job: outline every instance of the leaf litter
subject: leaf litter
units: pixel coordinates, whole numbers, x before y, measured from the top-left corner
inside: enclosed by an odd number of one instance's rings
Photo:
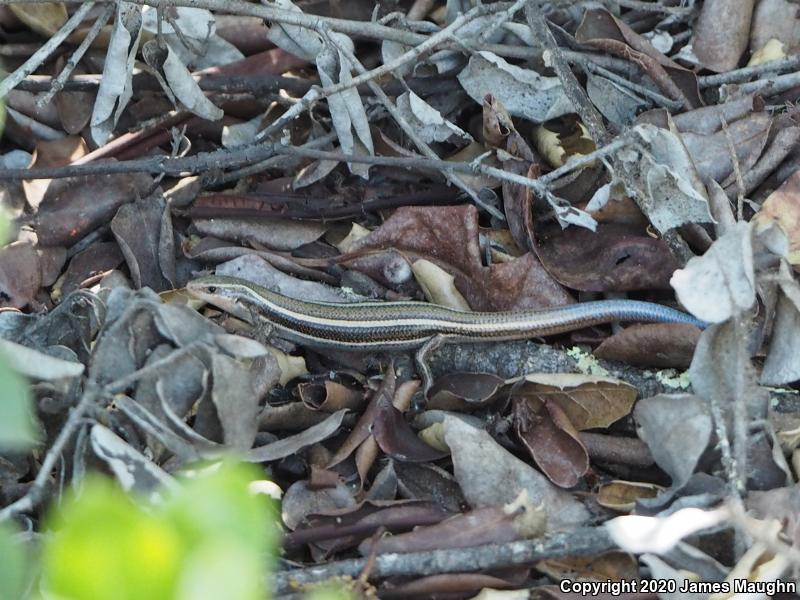
[[[285,566],[271,581],[277,595],[347,568],[376,584],[380,597],[476,597],[488,587],[553,594],[562,579],[752,580],[797,582],[795,483],[800,465],[798,252],[800,248],[800,88],[796,5],[782,0],[528,3],[426,2],[293,2],[189,8],[167,0],[150,6],[129,2],[76,14],[77,4],[3,5],[6,110],[0,179],[8,232],[0,256],[0,349],[12,369],[30,379],[38,447],[27,453],[0,451],[0,520],[25,515],[35,529],[44,508],[60,501],[60,481],[78,487],[87,470],[100,464],[124,489],[144,492],[155,503],[181,467],[231,451],[256,464],[282,489]],[[250,310],[206,307],[183,291],[187,281],[211,273],[245,279],[294,298],[324,302],[419,300],[475,311],[543,309],[605,298],[646,300],[684,309],[710,326],[614,323],[529,341],[450,345],[431,361],[437,381],[424,391],[408,355],[316,349],[282,340]],[[662,383],[664,367],[692,382],[680,395]],[[568,357],[593,351],[604,374],[592,374]],[[547,20],[549,40],[534,34],[539,17]],[[448,564],[425,560],[434,549],[448,557]]]

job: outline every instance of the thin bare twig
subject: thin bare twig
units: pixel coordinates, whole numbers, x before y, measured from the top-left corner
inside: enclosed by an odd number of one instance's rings
[[[140,172],[180,175],[255,163],[276,155],[299,156],[315,159],[372,164],[430,171],[454,171],[471,174],[479,173],[528,187],[540,194],[547,193],[549,184],[570,172],[617,151],[628,143],[627,137],[620,137],[609,144],[581,157],[571,160],[565,165],[538,179],[532,179],[496,168],[478,163],[453,162],[423,157],[394,157],[355,155],[313,149],[308,147],[285,146],[278,144],[266,143],[248,147],[237,151],[224,150],[199,154],[186,158],[170,158],[163,156],[126,161],[98,161],[86,164],[47,168],[21,169],[0,169],[0,180],[49,179],[102,174]]]
[[[558,533],[548,537],[500,544],[493,544],[464,548],[419,552],[382,554],[377,556],[368,577],[372,580],[405,575],[417,577],[436,574],[466,572],[515,566],[530,565],[539,560],[571,556],[583,556],[600,554],[616,547],[604,527],[591,528],[581,528],[565,533]],[[274,593],[279,594],[295,590],[301,586],[335,577],[356,577],[363,571],[368,559],[364,558],[331,562],[323,565],[276,573],[268,582]]]
[[[698,81],[701,88],[710,87],[717,85],[724,84],[738,83],[748,79],[753,76],[759,76],[764,74],[794,69],[800,67],[800,54],[798,54],[748,67],[745,67],[718,74],[699,77]]]
[[[97,18],[79,45],[70,57],[60,73],[52,82],[50,89],[37,101],[37,105],[41,108],[50,103],[57,92],[62,90],[66,82],[92,43],[99,34],[103,27],[109,20],[115,11],[115,5],[108,5],[102,13]]]
[[[550,54],[550,60],[555,71],[563,86],[565,94],[588,129],[596,144],[601,145],[607,144],[610,140],[601,116],[591,102],[584,89],[579,83],[570,68],[548,26],[545,18],[536,0],[531,0],[525,8],[526,19],[533,34]]]
[[[395,104],[386,94],[379,85],[370,79],[367,84],[381,103],[422,154],[432,159],[439,160],[439,157],[420,136],[414,127],[409,123],[398,109]],[[484,202],[461,177],[449,170],[444,172],[445,177],[453,184],[467,193],[474,203],[500,221],[506,221],[505,216],[496,208]],[[353,53],[348,49],[337,43],[333,37],[324,32],[328,40],[341,52],[360,74],[366,74],[367,70]],[[524,2],[528,0],[519,0],[517,4]]]
[[[0,522],[7,520],[18,514],[32,510],[42,501],[49,476],[60,457],[66,445],[82,421],[86,413],[100,397],[100,390],[97,386],[90,383],[77,406],[73,408],[52,445],[48,450],[34,481],[27,491],[25,495],[6,507],[0,509]]]
[[[659,106],[666,108],[671,111],[679,111],[684,107],[682,102],[673,100],[653,90],[641,85],[635,83],[609,70],[602,67],[591,61],[587,61],[580,65],[588,71],[602,76],[640,95],[650,99]]]
[[[300,101],[288,110],[278,119],[256,136],[257,141],[267,139],[275,133],[281,130],[289,123],[319,100],[383,76],[394,73],[397,69],[419,57],[423,54],[434,49],[452,36],[462,27],[473,20],[486,14],[490,14],[506,8],[506,3],[499,3],[491,5],[480,5],[455,19],[451,24],[435,34],[427,38],[424,42],[402,54],[389,62],[345,82],[323,88],[314,87],[303,96]]]
[[[56,33],[13,73],[0,82],[0,98],[4,98],[15,86],[38,68],[78,26],[93,7],[95,1],[90,1],[81,5]]]

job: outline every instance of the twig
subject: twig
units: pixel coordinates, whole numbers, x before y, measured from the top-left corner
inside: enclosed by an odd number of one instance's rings
[[[90,1],[81,5],[56,33],[13,73],[0,82],[0,98],[4,98],[15,86],[38,68],[78,26],[93,7],[95,1]]]
[[[41,108],[50,103],[56,93],[62,90],[66,81],[77,66],[79,62],[92,43],[99,34],[103,27],[109,20],[115,11],[115,6],[111,3],[105,9],[97,18],[79,45],[70,57],[59,75],[53,80],[49,91],[45,94],[37,101],[37,105]]]
[[[785,70],[800,68],[800,53],[780,59],[769,61],[761,64],[729,71],[724,73],[699,77],[698,81],[701,88],[710,87],[722,84],[738,83],[747,79],[753,76]]]
[[[724,133],[729,152],[736,184],[737,194],[737,209],[736,220],[741,221],[744,217],[744,196],[745,192],[743,179],[741,170],[732,135],[729,130],[727,121],[721,112],[719,115],[722,129]]]
[[[581,65],[588,71],[598,74],[643,96],[652,100],[659,106],[666,108],[671,111],[679,111],[684,107],[682,102],[673,100],[653,90],[630,81],[590,61],[587,61]]]
[[[575,109],[588,129],[596,144],[600,145],[607,144],[610,140],[601,116],[594,107],[583,88],[576,79],[558,46],[536,1],[531,0],[525,8],[525,16],[532,33],[549,52],[552,66],[561,82],[567,97],[572,103]]]
[[[603,527],[578,529],[565,533],[558,533],[546,538],[462,548],[398,554],[394,553],[378,555],[369,576],[372,580],[395,576],[412,575],[416,577],[435,574],[467,572],[533,564],[539,560],[563,557],[597,555],[617,547]],[[334,577],[357,577],[367,563],[367,559],[351,559],[312,567],[276,573],[268,583],[276,595],[296,590],[302,586]]]
[[[420,44],[397,57],[393,60],[361,75],[352,78],[348,81],[324,88],[314,87],[305,94],[298,103],[292,107],[278,119],[256,136],[257,141],[267,139],[275,133],[282,130],[285,126],[310,107],[314,102],[391,73],[425,53],[432,50],[455,34],[460,28],[476,18],[506,8],[506,3],[499,3],[491,5],[480,5],[455,19],[452,23]]]
[[[784,92],[800,85],[800,70],[775,77],[769,77],[746,83],[740,84],[727,84],[722,89],[721,96],[725,97],[727,94],[726,86],[729,85],[734,86],[735,93],[739,95],[746,95],[754,92],[758,92],[768,96]]]
[[[283,165],[287,160],[291,161],[292,157],[284,155],[270,157],[265,160],[247,166],[242,168],[227,172],[219,176],[208,178],[207,185],[230,183],[255,174],[260,173],[268,169],[277,168]],[[298,147],[301,149],[315,149],[333,142],[337,139],[336,132],[329,132]]]
[[[439,157],[421,137],[413,126],[409,123],[398,109],[395,104],[373,80],[368,80],[367,84],[378,99],[422,154],[431,159],[439,160]],[[505,216],[496,208],[483,201],[462,178],[456,175],[450,169],[443,171],[444,176],[453,184],[467,193],[474,203],[500,221],[506,221]],[[360,74],[365,74],[367,71],[357,57],[348,49],[337,43],[333,37],[323,30],[327,38],[350,62]],[[517,4],[523,3],[528,0],[519,0]]]
[[[126,161],[98,161],[92,163],[59,167],[27,169],[0,169],[0,180],[50,179],[101,174],[139,172],[174,175],[203,172],[208,170],[254,163],[275,155],[300,156],[314,159],[364,163],[413,169],[444,171],[450,170],[470,174],[480,173],[528,187],[541,194],[546,193],[552,182],[570,172],[620,149],[628,142],[626,137],[619,137],[608,145],[600,148],[589,154],[572,160],[558,169],[538,179],[532,179],[496,168],[476,163],[452,162],[424,157],[393,157],[354,155],[314,149],[307,147],[283,146],[279,144],[264,143],[236,151],[223,150],[200,154],[186,158],[170,158],[163,156]]]
[[[57,461],[61,456],[64,448],[83,419],[85,414],[95,403],[100,396],[101,391],[99,387],[90,382],[79,403],[72,410],[58,435],[46,455],[33,483],[29,488],[24,496],[0,510],[0,522],[7,520],[15,515],[32,510],[42,501],[47,481]]]
[[[616,4],[626,8],[637,10],[655,12],[660,12],[675,15],[686,15],[691,13],[693,9],[692,7],[673,6],[667,6],[658,1],[654,2],[650,2],[639,0],[615,0]]]

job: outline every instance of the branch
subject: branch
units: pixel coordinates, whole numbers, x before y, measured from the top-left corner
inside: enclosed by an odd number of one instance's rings
[[[276,143],[262,143],[239,150],[221,150],[199,154],[186,158],[171,158],[164,156],[126,161],[100,161],[84,164],[76,164],[60,167],[25,169],[0,169],[0,180],[50,179],[91,175],[138,172],[173,175],[201,172],[263,161],[275,155],[298,156],[315,159],[362,163],[422,170],[474,174],[479,173],[528,187],[540,194],[546,193],[550,184],[566,174],[617,151],[628,143],[627,138],[619,137],[613,142],[588,154],[572,160],[537,180],[478,163],[453,162],[424,157],[394,157],[355,155],[314,149],[309,147],[284,146]]]
[[[94,6],[94,2],[90,1],[81,5],[78,9],[50,39],[15,71],[0,82],[0,98],[4,98],[15,86],[38,68],[79,25]]]
[[[398,576],[408,576],[421,577],[434,574],[471,572],[517,566],[528,566],[540,560],[554,558],[597,555],[616,548],[605,529],[598,528],[581,528],[567,533],[557,533],[545,538],[461,548],[420,552],[383,554],[376,557],[368,576],[372,580]],[[268,583],[276,595],[296,591],[298,587],[336,577],[357,577],[366,567],[369,559],[363,558],[333,562],[318,566],[276,573]]]
[[[71,410],[68,418],[46,455],[34,481],[24,496],[0,510],[0,523],[18,514],[32,510],[42,501],[46,485],[52,471],[64,448],[81,422],[85,414],[95,403],[100,395],[100,390],[97,386],[90,383],[77,406]]]
[[[41,108],[50,103],[57,92],[61,91],[69,77],[76,67],[83,56],[104,26],[115,12],[115,6],[110,4],[105,9],[97,18],[79,45],[70,57],[59,75],[53,80],[48,92],[41,97],[37,102],[37,106]]]

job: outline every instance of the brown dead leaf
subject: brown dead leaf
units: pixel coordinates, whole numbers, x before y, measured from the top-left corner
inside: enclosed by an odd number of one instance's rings
[[[503,507],[486,507],[452,517],[437,524],[419,527],[410,532],[381,538],[376,542],[367,539],[359,547],[359,551],[365,556],[373,552],[379,554],[394,552],[402,553],[466,547],[487,544],[509,542],[524,538],[524,533],[518,523],[519,515],[507,512]]]
[[[664,241],[643,235],[639,226],[611,223],[598,225],[596,233],[579,227],[563,230],[556,224],[537,227],[537,243],[534,250],[544,266],[559,282],[570,288],[585,291],[625,291],[663,289],[670,289],[669,278],[679,265]]]
[[[708,0],[703,3],[691,43],[695,55],[704,67],[715,72],[723,72],[736,68],[742,55],[746,49],[750,38],[750,27],[754,4],[754,0]]]
[[[302,402],[309,408],[331,412],[344,408],[352,410],[358,410],[364,402],[364,392],[350,388],[340,383],[329,380],[318,382],[305,382],[298,385],[297,389]]]
[[[510,310],[522,308],[542,308],[570,303],[574,301],[551,277],[530,253],[509,262],[483,266],[482,254],[478,241],[477,209],[470,205],[447,207],[406,207],[398,209],[382,225],[368,236],[356,242],[351,253],[341,258],[339,262],[353,268],[369,264],[368,256],[364,256],[366,251],[400,251],[414,258],[424,258],[439,265],[455,277],[456,286],[474,310]],[[383,273],[366,271],[379,280],[386,280]]]
[[[152,178],[141,174],[112,174],[108,175],[77,177],[53,180],[45,194],[36,217],[36,228],[40,245],[70,245],[103,224],[109,222],[120,206],[146,195],[152,185]]]
[[[664,368],[676,368],[685,369],[691,364],[692,356],[701,332],[698,327],[686,324],[660,324],[642,324],[630,326],[604,340],[593,353],[601,359],[618,361],[634,365]]]
[[[0,250],[0,307],[23,308],[31,302],[42,284],[41,278],[40,259],[34,246],[27,242],[16,242],[6,246]]]
[[[97,276],[118,266],[123,262],[124,258],[116,242],[97,242],[73,257],[68,266],[61,287],[62,295],[66,295],[80,288],[81,283],[91,277]]]
[[[302,524],[284,538],[284,548],[309,543],[319,544],[320,541],[327,541],[324,548],[329,552],[355,546],[362,540],[380,529],[393,533],[403,532],[419,526],[426,526],[438,523],[452,515],[433,503],[408,500],[390,501],[365,501],[351,507],[324,510],[309,515],[303,519]]]
[[[596,428],[604,428],[630,413],[637,394],[636,389],[627,383],[611,378],[577,374],[561,373],[563,374],[531,374],[518,381],[511,394],[515,397],[536,399],[542,402],[554,402],[563,410],[572,425],[579,431]]]
[[[501,102],[491,94],[487,94],[483,103],[483,135],[487,144],[503,151],[501,162],[503,170],[537,179],[541,172],[539,159],[527,142],[517,131],[510,116]],[[531,243],[532,219],[532,197],[528,188],[503,180],[502,187],[504,210],[511,232],[518,246],[522,249],[528,249]]]
[[[638,63],[646,72],[663,93],[672,99],[684,101],[689,108],[702,106],[697,79],[693,72],[682,67],[654,48],[649,41],[634,31],[623,21],[615,17],[605,9],[590,9],[585,12],[582,21],[575,34],[577,41]]]
[[[129,267],[136,288],[149,287],[155,291],[161,291],[175,287],[175,257],[171,215],[163,198],[157,193],[136,202],[123,204],[112,219],[111,228]]]
[[[560,487],[568,488],[576,486],[589,468],[589,459],[586,449],[580,440],[577,432],[560,406],[553,401],[543,400],[529,397],[515,397],[513,412],[515,429],[518,437],[536,463],[552,482]]]

